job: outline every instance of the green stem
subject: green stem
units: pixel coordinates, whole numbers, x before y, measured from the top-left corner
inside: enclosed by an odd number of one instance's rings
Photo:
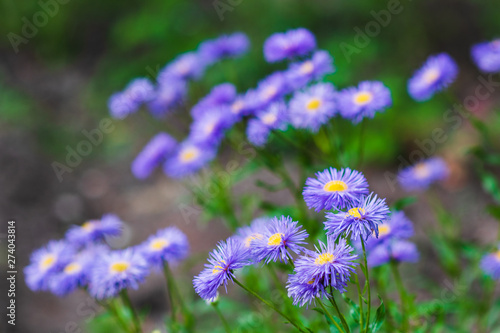
[[[126,289],[123,289],[120,293],[120,295],[125,306],[127,306],[131,312],[134,326],[134,330],[133,332],[141,333],[142,331],[140,320],[138,315],[130,300],[128,293]]]
[[[169,272],[168,265],[169,264],[165,262],[163,266],[163,270],[166,282],[167,288],[167,295],[168,303],[170,307],[171,314],[171,318],[173,325],[176,322],[175,307],[173,299],[173,290],[171,280],[171,276]]]
[[[366,326],[365,331],[368,332],[370,319],[371,311],[371,292],[370,288],[369,271],[367,263],[367,259],[365,246],[363,237],[361,240],[363,252],[365,271],[365,275],[367,286],[368,298],[367,307],[367,311]]]
[[[330,295],[329,299],[331,303],[334,307],[338,315],[346,332],[349,333],[350,331],[350,329],[344,317],[340,311],[338,306],[333,295],[333,290],[331,286],[330,287]]]
[[[324,305],[320,298],[316,297],[318,298],[316,298],[318,302],[323,310],[326,316],[330,319],[340,332],[345,332],[338,324],[336,321],[329,312]]]
[[[215,310],[215,311],[219,317],[222,322],[226,332],[229,333],[231,333],[231,330],[229,325],[222,313],[218,307],[218,303],[216,302],[211,303],[211,304]]]
[[[233,278],[233,281],[242,288],[250,294],[257,298],[258,299],[266,305],[275,311],[284,318],[290,322],[293,326],[297,328],[300,332],[307,333],[307,332],[302,329],[297,323],[285,314],[278,309],[274,304],[264,299],[256,293],[253,291],[249,289],[239,282],[237,279]]]
[[[178,303],[180,306],[182,313],[184,317],[185,323],[188,328],[192,328],[193,320],[193,316],[187,308],[182,298],[171,270],[167,262],[165,262],[163,267],[165,276],[167,281],[167,285],[168,291],[170,296],[173,302],[173,296],[175,295]],[[172,312],[174,311],[174,307],[172,304]]]
[[[115,318],[119,325],[123,328],[124,332],[129,332],[130,327],[129,326],[129,325],[122,317],[119,313],[113,300],[108,304],[98,302],[101,306],[105,307]]]
[[[364,315],[363,308],[362,293],[358,276],[359,275],[355,274],[355,281],[357,286],[359,302],[360,314],[360,325],[361,331],[364,326],[363,325],[363,319]]]
[[[403,324],[402,325],[402,331],[406,332],[408,329],[408,319],[406,311],[406,293],[398,268],[398,263],[393,260],[391,260],[390,265],[395,282],[400,296],[401,306],[401,312]]]

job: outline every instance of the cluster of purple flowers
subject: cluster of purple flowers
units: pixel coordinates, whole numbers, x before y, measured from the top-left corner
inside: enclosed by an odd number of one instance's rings
[[[33,252],[30,264],[25,269],[26,282],[29,288],[35,291],[49,291],[60,296],[64,296],[78,289],[86,289],[95,299],[103,299],[115,297],[122,290],[128,288],[138,288],[139,284],[144,281],[149,273],[151,267],[155,268],[162,267],[164,263],[174,264],[185,258],[190,250],[187,238],[177,227],[169,227],[159,231],[143,243],[136,246],[121,250],[112,250],[105,242],[106,237],[117,237],[122,233],[123,223],[116,215],[108,214],[99,219],[87,222],[80,226],[72,226],[66,234],[64,239],[50,242],[45,246]]]

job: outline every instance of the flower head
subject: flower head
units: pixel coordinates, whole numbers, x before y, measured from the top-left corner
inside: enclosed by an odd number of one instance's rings
[[[293,221],[290,217],[281,216],[272,218],[270,222],[267,223],[263,229],[262,237],[256,238],[251,241],[252,254],[257,261],[264,261],[268,263],[272,261],[278,261],[287,263],[291,254],[289,250],[297,254],[304,250],[302,244],[305,244],[304,240],[308,237],[308,233],[299,226],[297,221]]]
[[[375,247],[368,252],[367,257],[367,262],[369,267],[374,267],[382,265],[387,263],[392,260],[399,262],[417,262],[419,258],[419,253],[415,244],[411,242],[404,240],[394,240],[387,243],[383,243]]]
[[[248,122],[247,135],[249,141],[256,146],[262,146],[266,144],[271,131],[275,129],[285,129],[287,121],[287,111],[285,103],[281,101],[272,104],[265,109],[256,112],[256,118],[252,119]]]
[[[411,97],[417,101],[425,101],[430,99],[434,94],[447,88],[455,79],[458,73],[458,67],[452,58],[447,53],[443,53],[429,57],[423,66],[415,72],[414,76],[408,81],[408,91]]]
[[[140,255],[136,249],[129,248],[124,250],[108,252],[101,255],[95,263],[92,272],[89,285],[89,293],[94,297],[100,300],[117,296],[120,291],[127,288],[137,289],[140,283],[144,281],[149,272],[146,260]]]
[[[248,51],[250,44],[248,37],[244,33],[239,32],[228,35],[223,35],[215,39],[206,41],[200,44],[199,51],[200,56],[209,64],[214,63],[224,58],[231,58],[239,56]]]
[[[153,84],[147,78],[139,78],[130,82],[126,88],[121,92],[116,93],[111,96],[108,102],[108,106],[110,113],[114,118],[122,119],[130,114],[135,112],[140,108],[142,104],[148,102],[154,98],[155,93]]]
[[[222,106],[217,107],[213,107],[209,109],[197,118],[192,122],[189,137],[189,141],[200,144],[212,145],[214,146],[219,144],[224,137],[225,131],[231,127],[235,123],[236,117],[230,112],[228,107]]]
[[[160,118],[164,116],[173,110],[177,106],[181,104],[184,100],[186,96],[187,92],[187,85],[185,80],[178,79],[178,78],[171,77],[160,82],[155,91],[154,97],[148,102],[148,107],[152,115],[158,118]]]
[[[123,222],[119,218],[119,217],[113,214],[104,214],[100,220],[91,220],[80,226],[74,226],[70,228],[66,234],[66,240],[75,244],[81,245],[105,239],[107,237],[120,236],[123,228]]]
[[[315,52],[311,58],[302,62],[294,63],[289,68],[286,73],[290,86],[294,89],[300,89],[312,81],[318,80],[327,74],[334,73],[333,59],[327,51],[320,50]]]
[[[254,100],[254,107],[258,109],[266,108],[268,106],[273,102],[280,100],[285,94],[289,92],[289,88],[287,84],[286,76],[281,72],[275,72],[266,78],[260,81],[256,89],[249,92]]]
[[[449,171],[447,166],[443,159],[435,157],[423,161],[413,166],[408,167],[402,170],[398,175],[398,180],[400,184],[406,191],[421,190],[425,190],[433,183],[444,180],[448,177]]]
[[[497,251],[488,254],[483,257],[480,264],[481,269],[488,275],[497,280],[500,279],[500,244],[497,250]]]
[[[189,244],[186,235],[176,227],[167,227],[167,228],[160,230],[155,234],[149,237],[140,247],[140,251],[149,264],[162,267],[164,262],[172,263],[176,263],[184,259],[188,255],[189,249]]]
[[[285,59],[289,59],[300,56],[304,56],[312,51],[316,48],[316,41],[314,35],[309,30],[302,28],[292,30],[282,33],[276,33],[270,36],[264,43],[264,56],[267,62],[276,62]]]
[[[335,239],[341,235],[350,235],[355,241],[358,237],[366,239],[373,233],[378,237],[379,231],[378,226],[388,218],[389,209],[384,199],[380,199],[373,193],[367,196],[362,196],[358,199],[347,206],[347,212],[342,212],[334,213],[328,212],[326,215],[325,229],[327,230],[327,235],[331,235]]]
[[[317,173],[315,178],[308,178],[305,185],[303,192],[304,199],[309,209],[315,208],[315,211],[337,209],[343,208],[359,199],[362,194],[368,194],[368,184],[363,174],[357,171],[347,168],[339,170],[333,168],[329,168]]]
[[[249,226],[240,227],[236,230],[236,234],[234,238],[242,243],[245,250],[247,250],[251,255],[252,249],[252,242],[256,239],[262,238],[267,224],[271,222],[271,218],[267,217],[262,217],[253,220]]]
[[[355,124],[360,122],[364,117],[373,118],[377,112],[382,112],[392,105],[391,92],[382,82],[376,81],[365,81],[360,83],[357,87],[352,87],[342,90],[338,95],[338,101],[340,113],[343,118],[349,119]]]
[[[316,283],[312,280],[310,281],[304,282],[298,274],[290,274],[288,278],[287,284],[288,296],[293,299],[293,304],[301,307],[305,305],[309,306],[311,304],[315,304],[316,297],[322,297],[322,292],[324,288],[322,284]]]
[[[191,114],[195,120],[199,118],[210,110],[214,108],[214,107],[227,106],[231,105],[236,98],[237,94],[236,89],[233,84],[227,83],[222,83],[212,88],[210,92],[195,105],[193,107],[191,110]]]
[[[148,178],[155,168],[163,163],[168,156],[173,152],[177,144],[176,140],[169,135],[162,132],[153,137],[146,145],[133,162],[131,168],[133,173],[136,178],[143,179]]]
[[[228,281],[232,281],[234,277],[234,271],[250,264],[248,253],[244,248],[241,242],[235,239],[230,238],[225,241],[221,241],[217,246],[210,254],[208,259],[209,263],[205,265],[205,269],[200,274],[194,278],[193,283],[196,292],[204,299],[214,299],[217,295],[217,289],[223,284],[227,293],[227,287]]]
[[[194,79],[199,79],[203,74],[207,65],[207,64],[201,56],[195,52],[188,52],[179,56],[170,63],[165,66],[159,73],[157,78],[158,82],[163,82],[167,81],[171,79],[181,79],[185,80]]]
[[[378,237],[371,237],[367,240],[366,245],[366,249],[369,250],[381,244],[390,242],[396,239],[406,239],[412,237],[414,233],[413,225],[411,221],[407,218],[404,212],[400,211],[393,211],[388,219],[384,220],[382,223],[378,224]]]
[[[168,159],[164,165],[164,172],[169,176],[173,178],[181,178],[195,173],[208,164],[216,155],[216,148],[212,146],[209,146],[192,142],[188,140],[180,144],[174,154]]]
[[[495,73],[500,71],[500,39],[496,39],[489,42],[485,42],[474,45],[471,50],[471,54],[473,59],[475,63],[482,71],[487,72]]]
[[[337,112],[335,99],[336,95],[335,89],[333,85],[329,83],[318,83],[304,91],[295,93],[289,104],[289,113],[290,121],[295,128],[307,128],[314,132],[318,131],[320,126],[328,122]]]

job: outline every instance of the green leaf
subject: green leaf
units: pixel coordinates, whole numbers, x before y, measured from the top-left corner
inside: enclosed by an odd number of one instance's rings
[[[497,180],[494,176],[494,175],[488,172],[485,171],[480,174],[481,178],[483,189],[491,195],[497,203],[500,203],[500,185],[499,185]]]
[[[374,322],[370,325],[371,327],[371,331],[373,332],[377,332],[381,327],[385,319],[386,313],[386,311],[384,303],[379,294],[378,297],[381,303],[379,307],[377,309],[375,318]]]
[[[486,207],[489,214],[493,217],[500,222],[500,205],[489,205]]]
[[[359,323],[360,321],[360,310],[359,306],[343,293],[342,296],[345,301],[350,305],[350,314],[356,323]]]
[[[404,197],[396,201],[393,205],[393,209],[399,211],[403,210],[406,207],[416,202],[417,200],[418,199],[414,196],[410,196],[408,197]]]

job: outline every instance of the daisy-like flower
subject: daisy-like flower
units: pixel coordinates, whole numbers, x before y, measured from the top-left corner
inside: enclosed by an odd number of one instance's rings
[[[193,283],[195,290],[205,300],[214,299],[217,295],[217,289],[222,285],[224,285],[227,294],[227,286],[228,282],[233,280],[234,276],[234,271],[243,267],[251,264],[248,255],[248,251],[245,250],[241,242],[235,239],[230,238],[225,241],[221,241],[217,246],[210,254],[208,259],[209,263],[205,265],[205,269],[200,274],[194,278]]]
[[[292,30],[282,33],[276,33],[270,36],[264,43],[264,56],[267,62],[276,62],[285,59],[289,59],[300,56],[304,56],[312,51],[316,48],[316,41],[314,35],[309,30],[302,28]]]
[[[324,75],[329,74],[334,72],[333,59],[327,51],[320,50],[314,53],[311,59],[301,62],[292,64],[286,73],[289,84],[293,89],[300,89],[309,83],[309,82],[321,79]]]
[[[170,78],[167,80],[158,83],[160,84],[157,87],[153,98],[149,101],[148,106],[151,114],[157,118],[161,118],[172,111],[183,102],[186,96],[187,92],[187,85],[185,80],[181,80],[177,78]]]
[[[413,99],[417,101],[425,101],[430,99],[434,94],[447,88],[455,79],[458,73],[458,67],[453,59],[447,53],[443,53],[429,57],[423,66],[415,72],[414,76],[408,81],[408,92]]]
[[[231,103],[229,107],[230,111],[237,119],[241,119],[243,116],[247,116],[252,114],[255,110],[256,104],[254,100],[255,94],[252,90],[241,95],[236,96],[236,97]]]
[[[222,106],[212,107],[206,111],[192,122],[188,140],[195,143],[210,145],[218,145],[223,138],[226,130],[230,128],[235,122],[236,117],[230,112],[228,107]]]
[[[108,106],[111,116],[118,119],[122,119],[135,112],[140,108],[143,103],[146,103],[155,97],[155,92],[153,84],[147,78],[139,78],[130,82],[128,86],[121,92],[116,93],[111,96],[108,102]]]
[[[291,124],[296,128],[307,128],[314,132],[317,132],[321,126],[329,121],[337,112],[335,99],[336,95],[335,89],[333,85],[329,83],[319,83],[303,91],[295,93],[289,104],[289,115]]]
[[[110,298],[117,296],[121,290],[128,288],[137,289],[140,283],[144,281],[149,272],[146,260],[136,249],[128,249],[109,252],[99,256],[93,267],[89,285],[89,293],[94,297],[99,300]]]
[[[232,58],[240,56],[248,51],[250,44],[248,37],[244,33],[238,32],[228,35],[223,35],[215,39],[206,41],[200,44],[198,51],[200,55],[207,63],[211,64],[223,59],[224,58]]]
[[[489,42],[485,42],[474,45],[471,49],[471,54],[474,61],[477,66],[481,70],[485,72],[495,73],[500,71],[500,38]]]
[[[287,111],[285,103],[281,101],[272,104],[266,109],[256,112],[256,118],[249,120],[247,130],[247,135],[249,142],[256,146],[262,146],[266,144],[270,133],[273,129],[278,129],[282,130],[286,129],[287,118]]]
[[[406,191],[423,190],[427,189],[433,183],[444,180],[448,177],[449,171],[447,166],[443,159],[435,157],[423,161],[413,166],[408,167],[402,170],[398,175],[398,180],[402,188],[406,190]]]
[[[152,138],[134,160],[131,167],[133,175],[139,179],[144,179],[150,176],[156,167],[162,164],[166,159],[174,150],[177,144],[176,140],[169,135],[162,132]]]
[[[24,274],[26,279],[26,283],[30,289],[34,291],[43,290],[48,290],[51,280],[58,271],[67,264],[76,250],[65,241],[50,241],[46,246],[33,252],[30,259],[30,263],[24,270]]]
[[[66,234],[66,239],[70,242],[79,245],[87,244],[93,242],[102,240],[108,237],[118,236],[121,235],[123,227],[123,222],[119,218],[119,217],[113,214],[106,214],[99,220],[91,220],[80,226],[74,226],[69,229]]]
[[[357,200],[347,205],[348,211],[335,213],[327,212],[326,217],[327,221],[324,222],[327,235],[331,235],[335,239],[341,235],[351,235],[350,237],[355,240],[359,237],[365,240],[373,233],[378,237],[379,231],[378,226],[388,219],[389,209],[384,199],[380,199],[373,193],[367,196],[362,196]]]
[[[265,108],[271,103],[276,101],[280,99],[287,93],[289,88],[287,84],[286,76],[281,72],[276,72],[261,81],[260,81],[256,89],[252,91],[255,102],[255,107],[260,109]]]
[[[402,211],[393,211],[388,219],[387,219],[378,225],[378,238],[374,237],[369,238],[366,243],[366,249],[369,250],[380,244],[386,243],[390,242],[395,239],[406,239],[412,237],[414,233],[413,223],[410,221]]]
[[[265,261],[266,263],[279,261],[287,263],[291,256],[290,251],[298,254],[304,250],[303,244],[308,235],[306,231],[302,229],[302,226],[298,226],[298,222],[293,220],[289,217],[282,216],[272,218],[270,222],[268,222],[263,230],[262,236],[251,241],[252,254],[256,261]]]
[[[195,173],[208,164],[216,155],[216,148],[214,147],[195,143],[188,140],[179,145],[175,153],[168,159],[164,165],[164,172],[169,176],[173,178],[181,178]]]
[[[338,104],[340,113],[343,118],[352,120],[351,121],[355,124],[360,122],[364,117],[373,118],[377,112],[382,112],[392,105],[391,92],[382,82],[376,81],[365,81],[360,83],[357,87],[349,87],[339,92],[338,97]]]
[[[238,228],[236,232],[235,239],[240,241],[243,245],[246,250],[251,252],[252,248],[252,242],[256,239],[262,238],[267,224],[271,222],[271,218],[267,217],[262,217],[256,219],[252,221],[250,225]]]
[[[195,120],[199,118],[214,107],[224,106],[232,104],[235,99],[237,95],[235,86],[229,83],[222,83],[212,88],[210,92],[195,105],[193,107],[191,110],[191,115]]]
[[[160,230],[155,234],[151,236],[140,246],[140,250],[144,257],[150,264],[161,267],[164,262],[172,263],[176,263],[186,258],[189,251],[189,244],[186,235],[176,227],[167,227],[167,228]]]
[[[165,66],[159,73],[157,78],[158,82],[163,82],[167,81],[171,79],[181,79],[186,80],[195,79],[199,79],[203,74],[207,65],[203,58],[195,52],[188,52],[179,56],[170,63]]]
[[[419,257],[419,253],[415,244],[411,242],[403,240],[394,240],[388,243],[383,243],[370,250],[367,255],[367,262],[369,267],[374,267],[382,265],[387,263],[392,260],[399,262],[409,262],[413,263],[418,261]]]
[[[287,285],[288,297],[293,298],[293,304],[302,307],[305,305],[308,307],[309,305],[314,304],[317,297],[322,297],[322,292],[324,288],[322,284],[316,283],[312,280],[307,282],[302,282],[301,277],[297,274],[290,274],[288,278]]]
[[[308,178],[305,185],[303,192],[304,199],[309,209],[315,208],[317,212],[324,209],[327,210],[343,208],[352,203],[357,201],[361,195],[368,194],[368,184],[363,174],[357,171],[347,168],[339,170],[332,168],[316,173],[316,178]]]
[[[480,265],[481,269],[489,276],[490,276],[494,279],[500,279],[500,246],[499,244],[498,250],[492,253],[485,255],[482,259]]]

